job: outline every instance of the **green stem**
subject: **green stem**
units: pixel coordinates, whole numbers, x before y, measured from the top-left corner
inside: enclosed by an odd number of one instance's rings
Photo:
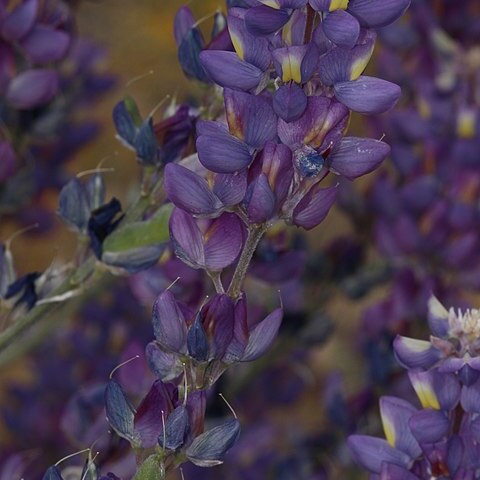
[[[264,224],[259,224],[253,225],[250,229],[242,252],[231,282],[228,289],[227,294],[234,299],[238,298],[240,295],[244,280],[251,260],[260,240],[269,227],[265,222]]]

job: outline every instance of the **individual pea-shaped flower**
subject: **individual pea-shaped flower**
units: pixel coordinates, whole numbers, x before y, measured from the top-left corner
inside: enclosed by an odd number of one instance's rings
[[[290,190],[294,174],[294,169],[292,159],[292,153],[289,147],[285,145],[268,142],[262,151],[258,153],[249,171],[249,183],[244,201],[243,201],[249,220],[253,223],[261,223],[269,220],[279,214],[282,206]]]
[[[427,370],[434,367],[443,372],[451,372],[458,373],[460,379],[468,386],[477,380],[480,376],[480,344],[479,340],[480,324],[480,316],[477,309],[468,309],[463,312],[459,309],[456,313],[452,307],[449,311],[433,296],[429,300],[429,310],[428,314],[429,324],[433,334],[429,341],[414,339],[401,336],[397,336],[394,342],[394,349],[396,357],[403,366],[409,369],[415,368]]]
[[[335,98],[352,110],[358,112],[366,114],[375,114],[382,113],[392,108],[398,100],[401,92],[399,86],[385,80],[361,75],[367,65],[373,52],[376,36],[374,32],[366,30],[361,33],[357,44],[352,48],[333,47],[319,59],[318,73],[322,83],[333,88]]]
[[[243,244],[243,228],[240,220],[235,214],[225,213],[213,220],[201,219],[195,219],[188,213],[180,209],[175,208],[170,218],[170,234],[176,256],[188,265],[194,268],[201,268],[213,272],[218,272],[232,264],[239,254]]]
[[[171,163],[166,166],[164,184],[168,196],[175,206],[196,216],[217,217],[224,211],[240,203],[244,197],[247,184],[247,177],[245,171],[233,174],[222,174],[208,173],[202,166],[203,172],[198,173],[181,165]]]
[[[197,149],[200,162],[209,170],[218,173],[233,173],[245,169],[252,162],[255,149],[261,149],[267,141],[273,140],[276,136],[276,123],[277,119],[269,99],[262,96],[257,96],[231,90],[225,88],[225,106],[227,117],[228,131],[224,125],[217,122],[199,122],[198,127]]]
[[[406,401],[393,397],[382,397],[380,401],[381,414],[386,440],[362,435],[352,435],[348,441],[356,462],[367,470],[381,478],[406,479],[422,479],[427,471],[435,476],[452,474],[452,478],[464,478],[454,476],[463,471],[462,453],[464,448],[472,440],[467,436],[451,434],[451,422],[455,422],[452,414],[460,400],[460,384],[453,374],[433,372],[411,372],[410,379],[424,410],[417,410]]]
[[[173,410],[178,400],[178,392],[176,386],[171,383],[164,383],[160,380],[155,381],[148,393],[143,399],[136,410],[126,396],[122,387],[117,381],[112,379],[108,383],[105,392],[105,403],[107,419],[115,432],[120,436],[126,439],[134,446],[144,448],[152,447],[157,444],[158,438],[163,430],[163,423],[165,419]]]

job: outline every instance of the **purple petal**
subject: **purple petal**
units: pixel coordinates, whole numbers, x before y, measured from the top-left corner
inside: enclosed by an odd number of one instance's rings
[[[263,97],[233,90],[225,89],[224,93],[225,101],[225,106],[230,133],[245,141],[245,143],[254,148],[262,148],[267,141],[272,140],[276,137],[276,124],[277,118],[270,103]]]
[[[59,87],[59,81],[57,73],[53,70],[45,69],[34,69],[24,71],[15,77],[10,83],[6,93],[6,99],[14,108],[23,109],[31,109],[47,103],[51,101],[57,92]]]
[[[159,435],[158,440],[160,446],[170,450],[175,450],[183,445],[189,426],[189,421],[187,409],[182,405],[180,405],[171,412],[165,423],[165,444],[163,435]]]
[[[234,307],[232,299],[227,294],[217,294],[201,309],[201,314],[203,326],[209,337],[210,341],[209,358],[222,359],[233,337],[234,323]]]
[[[188,169],[179,165],[172,163],[168,163],[165,168],[164,186],[169,198],[176,206],[193,214],[200,215],[210,215],[218,212],[222,207],[222,203],[211,191],[206,180]]]
[[[365,138],[349,137],[345,137],[337,146],[327,158],[328,163],[333,171],[350,179],[354,179],[371,172],[377,168],[380,164],[388,155],[390,151],[390,146],[381,141]]]
[[[190,9],[186,6],[181,6],[178,10],[174,20],[174,33],[175,39],[177,46],[180,46],[183,41],[187,36],[190,30],[194,27],[195,23],[195,19]]]
[[[262,5],[256,7],[250,8],[245,16],[245,20],[247,29],[253,36],[266,36],[274,33],[284,26],[288,22],[290,15],[288,11],[281,9],[276,9]]]
[[[324,12],[335,11],[339,9],[346,9],[348,5],[348,0],[308,0],[313,9]]]
[[[318,72],[320,79],[325,85],[332,86],[337,83],[355,80],[363,73],[370,59],[374,49],[376,34],[372,31],[368,31],[362,43],[358,44],[352,49],[348,49],[340,47],[334,47],[320,57],[319,61]]]
[[[206,135],[210,135],[223,134],[228,133],[228,129],[226,125],[222,123],[214,121],[199,120],[196,126],[197,136]]]
[[[186,335],[187,331],[185,319],[178,305],[174,296],[170,290],[166,290],[159,295],[155,301],[152,311],[152,321],[155,338],[160,345],[169,352],[182,353],[186,352]]]
[[[208,169],[217,173],[233,173],[244,169],[251,163],[252,159],[248,146],[243,142],[228,133],[223,134],[211,135],[203,135],[198,138],[196,144],[200,162]]]
[[[262,172],[267,176],[268,182],[275,195],[276,207],[281,206],[285,200],[293,180],[294,170],[292,159],[292,153],[289,147],[285,145],[268,142],[262,152],[258,159]]]
[[[441,355],[439,351],[429,342],[397,335],[393,344],[395,355],[400,364],[406,368],[416,368],[429,369],[440,359]]]
[[[205,258],[203,240],[202,234],[194,218],[188,213],[176,207],[171,214],[169,225],[170,233],[174,245],[175,255],[185,263],[193,268],[203,268],[205,265]]]
[[[283,120],[288,123],[298,120],[305,111],[307,107],[308,101],[307,97],[301,87],[294,83],[290,83],[280,87],[273,95],[273,107],[276,114]]]
[[[160,348],[156,342],[151,342],[147,345],[145,353],[149,369],[153,372],[155,376],[163,381],[173,380],[182,373],[183,367],[177,355],[175,354],[165,352]]]
[[[257,87],[262,79],[264,74],[260,69],[255,66],[240,59],[235,52],[219,51],[204,51],[200,53],[200,61],[203,67],[211,79],[220,86],[246,91],[251,90]]]
[[[225,213],[222,216],[212,222],[205,235],[205,265],[208,270],[213,271],[220,271],[233,263],[240,252],[243,242],[242,225],[238,217],[235,214]]]
[[[248,343],[243,354],[242,361],[253,361],[265,354],[267,350],[271,347],[277,335],[283,316],[283,309],[277,308],[258,324],[253,329],[250,333]]]
[[[387,441],[390,445],[407,454],[412,458],[416,458],[421,454],[421,450],[417,442],[411,432],[408,426],[408,421],[417,410],[409,403],[401,399],[394,397],[381,397],[380,402],[380,410],[383,427]]]
[[[433,334],[439,337],[443,337],[447,335],[449,327],[448,324],[448,312],[446,309],[439,301],[436,297],[432,295],[428,302],[428,320],[429,326]]]
[[[248,344],[249,334],[247,318],[247,306],[246,297],[242,296],[236,303],[234,313],[234,332],[232,340],[229,345],[225,354],[224,359],[225,362],[236,362],[240,361],[247,345]]]
[[[332,99],[329,99],[323,96],[310,96],[308,99],[308,106],[304,113],[298,120],[288,123],[281,119],[278,120],[278,134],[281,141],[293,149],[308,145],[316,149],[322,148],[325,143],[326,139],[337,132],[339,123],[341,125],[348,120],[349,111],[344,105]]]
[[[37,17],[38,7],[38,0],[27,0],[20,4],[3,20],[1,30],[2,35],[6,40],[15,41],[19,40],[28,33],[33,26]]]
[[[470,386],[463,386],[461,393],[461,404],[465,412],[472,413],[480,413],[480,381],[478,381]]]
[[[209,430],[196,437],[192,443],[185,452],[189,460],[197,466],[206,467],[214,466],[222,463],[224,455],[235,443],[240,433],[240,423],[236,418],[230,421]]]
[[[414,413],[408,422],[409,427],[414,436],[420,444],[427,444],[439,442],[448,434],[450,423],[447,417],[442,411],[427,409]]]
[[[245,170],[236,174],[216,174],[214,178],[213,188],[213,192],[221,201],[226,207],[230,207],[239,204],[244,198],[247,186],[247,174]]]
[[[346,48],[353,48],[355,45],[358,39],[360,31],[360,26],[357,19],[344,10],[339,9],[327,15],[323,23],[323,29],[327,38],[337,45]]]
[[[271,61],[268,40],[264,38],[257,38],[247,31],[244,18],[244,9],[233,8],[229,10],[228,21],[228,27],[231,39],[236,52],[240,59],[245,61],[257,67],[263,72],[267,69]]]
[[[405,467],[409,464],[410,460],[409,456],[399,450],[392,448],[386,440],[378,438],[361,435],[353,435],[348,438],[348,443],[354,459],[358,464],[370,472],[380,474],[383,463],[390,463],[401,467]]]
[[[135,414],[134,423],[134,427],[135,433],[143,448],[149,448],[157,445],[157,440],[163,429],[163,422],[172,410],[172,404],[169,397],[170,392],[166,385],[161,380],[157,380],[152,386],[150,390],[139,406]]]
[[[299,84],[304,83],[309,80],[316,68],[318,63],[318,50],[314,43],[298,46],[291,46],[275,49],[272,53],[274,59],[277,72],[284,83],[293,81]]]
[[[461,390],[458,380],[454,374],[442,373],[433,370],[431,371],[423,372],[409,371],[408,374],[413,387],[421,403],[424,408],[429,408],[448,411],[453,409],[460,399],[460,394]]]
[[[292,223],[307,230],[309,230],[320,224],[326,217],[336,198],[337,191],[337,187],[322,188],[321,189],[319,183],[311,188],[309,192],[302,199],[293,211]]]
[[[348,11],[352,14],[359,20],[361,25],[365,27],[374,28],[382,27],[390,24],[404,14],[410,4],[410,0],[350,0],[348,7]]]
[[[107,419],[110,425],[118,435],[130,441],[134,441],[134,410],[127,398],[121,386],[114,380],[110,380],[107,385],[105,392],[105,406]]]
[[[70,36],[64,31],[54,29],[46,25],[36,25],[22,41],[21,45],[28,59],[34,63],[45,63],[57,61],[61,59],[66,55],[70,42]]]
[[[357,80],[353,81],[343,82],[335,84],[334,89],[335,97],[342,103],[354,111],[365,114],[378,114],[383,113],[393,108],[399,99],[401,94],[401,90],[399,86],[395,84],[379,78],[364,76],[360,76]]]
[[[253,223],[262,223],[269,219],[274,215],[275,209],[275,196],[270,186],[266,175],[262,173],[261,175],[250,184],[247,194],[246,200],[247,206],[247,213],[249,220]]]

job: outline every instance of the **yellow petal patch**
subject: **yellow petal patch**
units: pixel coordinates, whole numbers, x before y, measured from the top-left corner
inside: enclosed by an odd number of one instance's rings
[[[244,60],[245,53],[244,50],[243,45],[239,37],[236,35],[230,30],[229,31],[232,43],[236,52],[238,56],[241,60]]]
[[[428,304],[428,309],[431,314],[437,318],[448,319],[448,312],[446,309],[436,297],[432,295],[429,299]]]
[[[262,3],[265,5],[275,9],[279,9],[280,7],[276,0],[261,0],[261,4]]]
[[[383,428],[385,435],[386,438],[389,444],[393,447],[395,447],[395,440],[396,436],[395,433],[395,429],[392,423],[387,417],[383,415],[381,416]]]
[[[423,381],[419,379],[415,379],[412,384],[421,403],[424,408],[431,408],[436,410],[440,410],[440,405],[437,397],[430,384]]]
[[[423,340],[420,340],[407,337],[401,337],[402,343],[406,346],[409,351],[416,353],[421,353],[426,351],[430,349],[431,345],[431,343]]]
[[[332,0],[330,6],[329,11],[331,12],[339,9],[346,10],[348,6],[349,2],[349,0]]]
[[[300,85],[301,81],[301,65],[295,56],[288,55],[282,63],[282,79],[284,83],[288,82],[292,80]]]
[[[352,64],[350,74],[350,80],[356,80],[363,72],[368,64],[369,61],[373,52],[374,47],[373,44],[371,48],[368,52],[367,51],[365,56],[359,58]]]

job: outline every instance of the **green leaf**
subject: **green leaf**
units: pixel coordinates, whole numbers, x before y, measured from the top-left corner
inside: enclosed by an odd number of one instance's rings
[[[103,243],[103,252],[118,253],[139,248],[166,243],[169,239],[169,232],[168,223],[173,206],[169,204],[161,207],[155,215],[149,219],[145,221],[134,222],[120,227],[110,234]]]
[[[159,461],[156,455],[151,455],[144,461],[137,471],[135,475],[132,480],[161,480],[165,479],[165,473],[163,465]]]

